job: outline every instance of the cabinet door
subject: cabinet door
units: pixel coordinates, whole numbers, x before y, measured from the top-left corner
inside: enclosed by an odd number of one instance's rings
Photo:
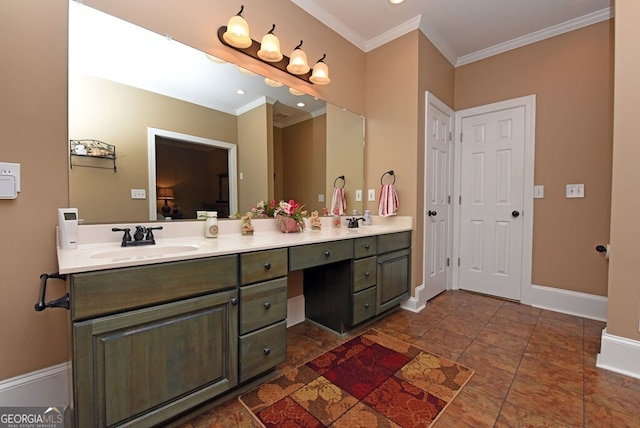
[[[237,384],[237,289],[154,307],[73,324],[73,337],[74,361],[73,374],[76,427],[105,427],[127,421],[128,426],[151,426],[166,420],[228,390]]]
[[[379,314],[387,310],[400,303],[400,301],[409,296],[410,286],[410,250],[406,249],[378,256],[377,260],[377,289],[376,314]]]

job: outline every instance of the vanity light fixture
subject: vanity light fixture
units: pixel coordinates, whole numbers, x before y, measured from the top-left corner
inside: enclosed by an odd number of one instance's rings
[[[294,88],[290,87],[289,90],[290,93],[295,96],[300,96],[305,95],[305,93]]]
[[[327,54],[323,54],[323,57],[315,64],[313,68],[313,72],[310,78],[310,81],[315,84],[321,85],[325,85],[330,83],[329,73],[328,66],[323,62]]]
[[[273,87],[280,87],[284,85],[280,82],[274,80],[267,77],[265,77],[264,81],[266,85]]]
[[[273,33],[275,27],[274,23],[271,29],[265,36],[263,36],[260,49],[256,54],[263,60],[269,62],[277,62],[283,59],[283,55],[280,50],[280,43],[278,38]]]
[[[251,46],[253,42],[249,35],[249,30],[247,21],[241,16],[244,6],[242,5],[239,12],[234,16],[229,19],[228,24],[222,37],[223,37],[226,43],[236,48],[247,48]]]
[[[325,85],[330,83],[328,67],[324,61],[326,54],[315,64],[313,74],[307,60],[307,55],[301,48],[303,44],[302,40],[294,49],[290,58],[281,53],[279,40],[273,33],[275,29],[274,23],[270,31],[262,38],[262,42],[258,43],[250,37],[247,23],[241,15],[245,6],[241,6],[240,12],[230,19],[228,25],[220,27],[217,33],[219,39],[223,44],[301,79],[307,82],[319,85]]]
[[[307,62],[307,57],[305,52],[301,48],[303,41],[301,40],[299,44],[295,47],[292,53],[290,58],[289,63],[286,68],[289,73],[296,75],[303,75],[309,72],[310,68]]]

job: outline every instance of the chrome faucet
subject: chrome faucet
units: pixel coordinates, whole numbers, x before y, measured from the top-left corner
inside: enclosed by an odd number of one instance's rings
[[[359,223],[358,223],[360,220],[364,222],[365,220],[365,218],[361,217],[358,218],[355,217],[347,219],[348,223],[348,228],[357,228],[359,227]]]

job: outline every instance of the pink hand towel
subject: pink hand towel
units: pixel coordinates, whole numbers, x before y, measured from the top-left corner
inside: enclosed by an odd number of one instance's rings
[[[332,201],[331,206],[331,214],[335,214],[337,210],[338,215],[344,215],[346,211],[346,203],[344,193],[344,189],[341,187],[335,187],[333,191]]]
[[[385,217],[395,215],[397,214],[397,210],[399,206],[397,193],[393,184],[385,184],[387,185],[382,185],[380,193],[379,202],[378,212],[381,217]]]

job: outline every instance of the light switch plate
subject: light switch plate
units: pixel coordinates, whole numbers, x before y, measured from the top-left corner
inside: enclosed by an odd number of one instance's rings
[[[16,182],[16,178],[12,175],[1,174],[0,177],[0,199],[16,199],[17,195]]]
[[[544,198],[544,185],[535,185],[533,189],[533,198]]]
[[[323,194],[318,194],[318,202],[324,202],[325,198],[325,195]]]
[[[0,162],[0,175],[11,175],[15,177],[15,183],[16,191],[20,193],[20,164],[14,163]]]
[[[368,201],[375,201],[375,189],[368,189]]]
[[[355,191],[355,200],[358,201],[362,201],[362,191],[363,190],[359,189]]]
[[[131,199],[146,199],[146,190],[144,189],[131,189]]]
[[[584,198],[584,184],[567,184],[566,187],[566,198]]]

